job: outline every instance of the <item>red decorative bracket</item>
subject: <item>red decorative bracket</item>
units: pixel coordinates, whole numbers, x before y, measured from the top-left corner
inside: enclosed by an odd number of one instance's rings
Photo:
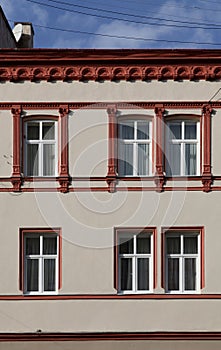
[[[58,180],[60,185],[59,191],[63,193],[67,193],[69,189],[70,179],[68,172],[68,120],[69,106],[67,105],[60,105],[59,110],[59,126],[60,144],[59,142],[60,148],[59,153],[60,157],[60,161],[59,176]]]
[[[13,186],[13,191],[16,192],[20,192],[22,183],[21,170],[20,147],[20,141],[21,123],[20,116],[21,118],[22,109],[20,105],[13,105],[11,109],[11,112],[13,116],[13,171],[11,177],[11,182]]]
[[[158,192],[162,192],[164,188],[165,182],[165,178],[163,170],[163,139],[162,135],[163,131],[163,118],[164,112],[165,110],[163,105],[161,104],[157,104],[156,106],[155,104],[156,124],[156,139],[155,143],[156,151],[156,158],[155,173],[155,177],[156,191]]]
[[[210,192],[211,190],[212,181],[211,164],[211,119],[212,109],[211,105],[207,104],[209,105],[204,105],[202,108],[203,122],[203,133],[204,137],[203,144],[203,160],[202,179],[203,191],[206,192]]]
[[[116,105],[112,105],[108,106],[107,111],[109,119],[108,141],[108,170],[106,178],[106,180],[108,187],[108,191],[113,194],[116,190],[117,176],[117,166],[116,162],[117,156],[117,147],[116,143],[117,139],[117,129],[116,116],[117,110]]]

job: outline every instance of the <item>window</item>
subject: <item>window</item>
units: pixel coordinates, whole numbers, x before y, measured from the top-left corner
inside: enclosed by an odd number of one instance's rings
[[[185,120],[179,121],[175,120],[167,123],[167,127],[166,158],[166,172],[168,176],[172,176],[199,175],[200,169],[200,123],[195,121]]]
[[[58,154],[57,145],[57,122],[49,120],[41,121],[27,121],[25,124],[25,176],[56,176],[58,171],[57,168],[57,152]]]
[[[23,246],[23,260],[22,264],[23,268],[23,274],[24,278],[23,283],[23,289],[26,294],[50,294],[58,291],[59,273],[59,234],[53,231],[39,232],[35,232],[32,230],[31,232],[27,231],[23,232],[22,242]]]
[[[152,125],[151,121],[146,120],[124,120],[119,123],[119,152],[118,159],[119,157],[118,171],[120,176],[146,176],[151,175],[152,171]]]
[[[117,283],[118,287],[117,288],[120,293],[144,293],[153,291],[154,277],[154,263],[153,259],[154,245],[153,231],[149,230],[144,230],[139,233],[135,231],[133,232],[120,230],[117,234],[117,270],[118,279]]]
[[[166,291],[176,293],[188,293],[196,292],[200,290],[201,281],[201,254],[200,249],[201,245],[199,232],[172,232],[166,233],[165,239],[166,261]]]

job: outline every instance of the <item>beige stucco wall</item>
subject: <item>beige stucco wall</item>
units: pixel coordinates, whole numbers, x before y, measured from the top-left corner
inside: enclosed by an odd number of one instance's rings
[[[36,83],[26,81],[16,83],[6,82],[0,84],[0,92],[4,89],[4,101],[24,102],[29,101],[37,101],[41,102],[52,101],[58,102],[62,101],[69,102],[98,102],[103,101],[107,102],[126,101],[132,102],[141,101],[209,101],[212,96],[217,92],[220,87],[220,82],[200,81],[187,81],[177,82],[169,80],[167,81],[153,81],[149,82],[143,81],[130,82],[126,81],[114,82],[110,81],[100,82],[91,81],[87,82],[81,82],[75,81],[71,82],[64,82],[60,81],[54,82],[49,82],[43,81]],[[218,100],[221,96],[218,94],[214,100]],[[3,96],[1,92],[0,96]]]
[[[113,242],[114,238],[114,227],[134,227],[157,226],[157,284],[156,293],[165,293],[161,287],[161,228],[165,226],[205,226],[205,287],[201,293],[221,293],[221,281],[219,277],[221,268],[220,249],[220,217],[221,197],[219,192],[208,193],[179,191],[162,193],[150,192],[127,192],[126,184],[122,183],[126,191],[114,193],[92,192],[79,192],[66,194],[42,192],[26,193],[0,193],[0,212],[1,234],[0,257],[0,276],[4,283],[0,283],[0,295],[23,295],[19,288],[19,228],[62,227],[62,287],[58,294],[116,294],[113,284],[114,266]],[[32,301],[28,298],[22,301],[0,301],[0,332],[31,332],[40,329],[44,331],[123,331],[190,330],[209,331],[220,330],[221,300],[100,300]],[[208,101],[220,87],[218,82],[172,82],[123,82],[94,82],[52,83],[46,82],[0,83],[0,98],[2,102],[65,102],[168,101]],[[107,171],[108,146],[107,142],[108,128],[108,117],[105,109],[71,110],[69,117],[69,167],[71,176],[105,176]],[[12,116],[9,110],[0,111],[0,131],[1,137],[0,160],[0,177],[10,176],[12,168]],[[214,175],[221,175],[221,166],[220,151],[221,147],[220,128],[221,113],[218,109],[212,118],[212,165]],[[39,114],[58,115],[58,110],[23,110],[26,116]],[[138,109],[125,110],[121,114],[141,114],[154,115],[153,111]],[[52,186],[51,184],[27,183],[26,187]],[[188,113],[200,114],[199,110],[187,110]],[[200,185],[196,181],[187,185]],[[4,187],[7,183],[0,183],[0,187]],[[178,109],[169,113],[179,113]],[[78,186],[84,186],[83,182]]]
[[[0,343],[0,350],[38,350],[40,346],[41,350],[52,350],[56,349],[69,350],[130,350],[172,350],[208,350],[208,348],[212,350],[220,350],[221,342],[219,341],[154,341],[122,341],[80,341],[56,342],[52,341],[42,342],[34,342],[36,341],[28,342],[6,342]]]
[[[171,81],[163,82],[158,81],[146,82],[139,81],[133,82],[111,82],[107,81],[102,83],[92,81],[86,82],[75,82],[69,83],[57,81],[52,83],[42,81],[37,83],[25,81],[21,83],[14,83],[8,82],[0,83],[0,91],[1,101],[12,102],[59,102],[88,102],[88,109],[86,108],[75,110],[71,110],[69,116],[69,171],[72,176],[105,176],[107,172],[107,167],[108,147],[107,143],[108,129],[108,117],[105,109],[90,109],[95,102],[142,101],[208,101],[215,93],[219,87],[219,82],[212,82],[206,81],[192,82],[188,81],[178,82]],[[221,164],[220,157],[221,139],[219,134],[221,115],[221,111],[217,108],[212,117],[212,170],[214,175],[221,175]],[[10,111],[0,111],[1,121],[0,119],[1,127],[8,132],[1,135],[3,147],[2,156],[7,155],[11,156],[12,118]],[[119,116],[139,114],[143,115],[154,116],[154,111],[140,108],[132,109],[119,109]],[[58,110],[27,110],[23,111],[25,116],[38,114],[53,115],[58,115]],[[197,109],[185,110],[171,109],[167,111],[168,115],[183,113],[200,115],[201,111]],[[6,158],[0,163],[2,171],[1,176],[10,176],[11,170]],[[216,95],[216,100],[220,97]]]
[[[205,226],[205,287],[201,293],[220,293],[221,287],[221,282],[218,277],[221,268],[220,251],[220,214],[221,198],[217,192],[211,194],[175,192],[159,194],[152,192],[130,192],[113,194],[101,193],[97,194],[91,193],[74,193],[66,195],[51,193],[31,193],[13,194],[1,193],[0,198],[1,223],[2,233],[0,251],[0,274],[4,283],[0,284],[0,294],[22,294],[19,290],[19,270],[18,266],[19,258],[19,228],[36,227],[62,227],[62,288],[59,293],[64,294],[116,294],[113,284],[113,251],[114,227],[133,227],[156,226],[158,231],[157,246],[157,288],[155,292],[162,293],[161,287],[161,228],[165,226]]]

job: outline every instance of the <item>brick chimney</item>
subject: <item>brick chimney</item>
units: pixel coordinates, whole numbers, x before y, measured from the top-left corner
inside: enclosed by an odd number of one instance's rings
[[[20,48],[33,48],[33,44],[34,32],[32,24],[28,22],[15,22],[14,25],[13,32],[17,43],[17,47]]]

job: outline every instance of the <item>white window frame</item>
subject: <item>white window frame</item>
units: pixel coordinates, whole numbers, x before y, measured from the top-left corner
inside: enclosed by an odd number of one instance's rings
[[[55,233],[32,233],[28,234],[27,232],[24,237],[24,293],[27,295],[45,294],[46,295],[57,294],[58,292],[59,269],[59,257],[58,259],[59,251],[59,235]],[[28,291],[27,288],[27,260],[30,260],[28,259],[33,259],[38,260],[39,266],[38,284],[39,290],[37,291]],[[44,291],[44,259],[51,259],[55,260],[55,290],[53,291]],[[50,255],[43,254],[43,238],[45,237],[50,237],[48,238],[56,237],[57,239],[57,254],[48,254]],[[40,254],[27,255],[26,252],[26,239],[29,238],[39,238],[40,242]]]
[[[184,119],[185,120],[176,119],[169,121],[168,121],[166,125],[167,125],[166,130],[167,128],[166,137],[166,155],[169,162],[169,144],[179,144],[181,145],[180,156],[180,174],[176,174],[176,175],[171,174],[171,176],[199,176],[200,174],[200,121],[196,120]],[[191,144],[196,144],[196,174],[193,175],[185,174],[185,146],[186,144],[190,145]],[[189,123],[187,122],[195,123],[196,125],[196,134],[197,138],[195,139],[186,139],[184,138],[185,132],[185,123]],[[171,139],[170,136],[170,127],[168,127],[172,124],[177,124],[181,124],[181,139]]]
[[[170,232],[166,233],[165,240],[165,267],[166,289],[166,293],[171,294],[189,294],[200,293],[201,277],[201,236],[199,232],[191,232],[186,233]],[[185,282],[185,258],[195,258],[196,262],[196,290],[184,290]],[[170,258],[179,259],[179,290],[168,290],[168,259]],[[197,243],[198,253],[195,254],[191,253],[184,253],[184,237],[191,237],[189,236],[197,237]],[[180,237],[180,254],[171,254],[167,253],[167,237]]]
[[[142,232],[149,235],[150,239],[150,254],[139,253],[136,253],[136,242],[137,242],[136,238],[139,234],[127,233],[118,233],[118,281],[119,291],[118,289],[119,294],[130,294],[134,293],[139,294],[143,294],[152,293],[153,291],[153,264],[154,244],[153,233],[151,232],[144,232],[146,231]],[[144,258],[148,259],[149,263],[149,290],[139,290],[138,287],[138,274],[137,270],[138,266],[137,260],[140,258]],[[122,290],[121,287],[121,259],[123,259],[124,258],[131,258],[132,260],[132,289],[130,290]],[[129,254],[120,254],[119,247],[120,249],[120,238],[123,238],[124,242],[132,238],[133,242],[134,252]]]
[[[141,119],[137,118],[139,119],[124,119],[120,121],[119,122],[119,141],[118,146],[119,144],[119,151],[118,153],[120,157],[120,159],[124,160],[123,153],[123,147],[121,147],[125,144],[132,144],[133,146],[133,158],[132,162],[133,168],[133,173],[132,175],[122,174],[122,172],[120,168],[119,171],[119,175],[122,176],[127,177],[134,176],[132,177],[138,176],[145,177],[152,176],[152,121],[148,119]],[[149,165],[148,174],[146,175],[139,175],[138,172],[138,144],[145,144],[149,145]],[[144,122],[149,123],[149,139],[138,139],[137,136],[137,126],[138,122]],[[124,139],[120,136],[122,135],[121,129],[122,125],[128,124],[126,123],[128,122],[133,122],[134,126],[134,138],[132,139]]]
[[[55,120],[48,119],[42,120],[44,119],[40,120],[32,119],[34,120],[29,120],[25,122],[25,135],[24,164],[24,168],[25,176],[40,177],[51,177],[58,176],[58,122]],[[43,164],[44,160],[43,153],[43,146],[47,144],[51,145],[55,144],[55,158],[54,162],[55,172],[53,175],[44,175],[43,172],[44,171]],[[28,158],[27,154],[28,154],[27,150],[28,144],[37,144],[39,147],[38,153],[39,157],[38,170],[38,175],[30,175],[27,173],[28,165]],[[46,122],[54,123],[55,129],[55,138],[50,140],[44,140],[42,136],[42,132],[43,128],[42,127],[44,122],[48,123]],[[39,124],[39,139],[33,140],[28,140],[27,137],[27,132],[28,124],[30,123],[34,123]]]

